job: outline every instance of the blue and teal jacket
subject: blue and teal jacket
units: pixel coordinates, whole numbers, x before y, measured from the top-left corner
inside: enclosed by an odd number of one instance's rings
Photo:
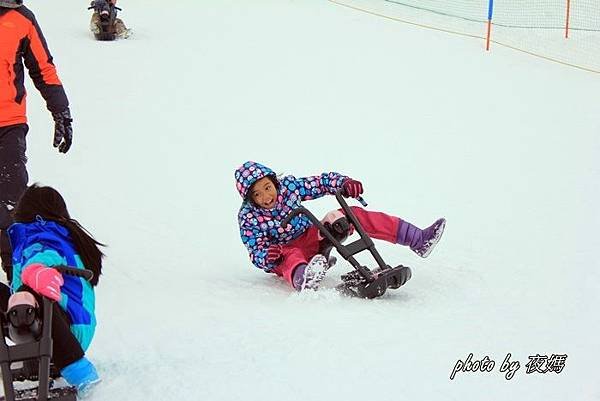
[[[82,261],[75,249],[68,229],[53,221],[47,221],[40,218],[33,223],[17,223],[10,226],[8,232],[13,250],[13,278],[11,286],[14,293],[23,285],[21,276],[24,269],[31,264],[40,263],[49,267],[63,265],[84,269]],[[84,279],[63,274],[64,283],[61,289],[61,298],[58,303],[71,319],[71,330],[80,343],[84,351],[89,347],[94,334],[96,325],[95,310],[95,297],[93,288],[89,282]]]
[[[348,177],[334,172],[330,172],[315,176],[299,178],[290,175],[280,178],[269,168],[256,162],[248,161],[236,170],[235,175],[237,189],[244,200],[238,214],[238,220],[241,238],[249,253],[252,262],[255,266],[270,273],[276,265],[267,263],[266,259],[268,247],[272,244],[286,244],[301,236],[312,224],[306,216],[302,215],[292,219],[289,225],[284,230],[281,226],[281,221],[294,209],[298,208],[302,201],[316,199],[328,194],[333,195]],[[278,198],[275,207],[271,209],[265,209],[254,205],[247,196],[252,185],[257,181],[270,175],[279,182]]]

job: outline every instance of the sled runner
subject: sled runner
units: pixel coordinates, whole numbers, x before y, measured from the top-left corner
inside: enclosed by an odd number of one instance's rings
[[[319,253],[323,255],[333,263],[334,258],[330,258],[330,253],[333,248],[356,269],[341,276],[342,283],[336,287],[341,292],[347,295],[372,299],[383,295],[387,289],[397,289],[406,283],[411,277],[411,269],[407,266],[400,265],[393,267],[385,263],[370,237],[365,231],[343,197],[340,189],[336,193],[336,198],[345,215],[330,223],[322,223],[308,210],[304,207],[295,208],[280,224],[284,229],[291,220],[302,214],[306,216],[318,229],[324,238],[321,242]],[[371,270],[360,264],[353,256],[366,250],[370,252],[378,265]],[[361,238],[347,245],[342,244],[349,235],[352,226]],[[361,198],[361,203],[365,204]]]
[[[0,401],[77,401],[77,390],[73,387],[53,388],[54,380],[61,375],[51,363],[52,353],[52,300],[43,297],[43,320],[37,306],[33,303],[22,302],[10,307],[6,313],[0,313],[0,323],[3,339],[0,343],[0,365],[4,390],[4,397],[0,397]],[[89,281],[93,275],[92,271],[63,266],[53,268],[64,274],[82,277]],[[20,390],[15,390],[14,382],[27,381],[37,382],[37,387]],[[7,339],[11,340],[16,345],[8,345]]]

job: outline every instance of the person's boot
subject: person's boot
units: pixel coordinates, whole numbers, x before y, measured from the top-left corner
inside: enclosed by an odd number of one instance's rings
[[[68,384],[77,388],[78,392],[84,392],[89,390],[92,386],[100,381],[98,374],[94,366],[87,358],[83,357],[60,370],[61,375],[68,383]]]
[[[400,221],[397,238],[397,243],[403,245],[407,245],[418,255],[425,258],[432,252],[435,246],[440,240],[444,230],[446,222],[445,218],[440,218],[430,226],[424,229],[421,229],[403,220]]]
[[[306,264],[299,265],[294,272],[293,277],[294,287],[299,291],[303,291],[307,289],[317,290],[321,281],[323,280],[329,267],[330,267],[326,258],[322,254],[317,254]]]
[[[116,18],[114,23],[115,33],[116,37],[122,39],[126,39],[130,37],[132,33],[132,30],[126,27],[124,23],[120,18]]]
[[[93,34],[96,35],[100,34],[101,30],[100,21],[100,17],[98,13],[94,12],[92,15],[90,22],[90,29]]]

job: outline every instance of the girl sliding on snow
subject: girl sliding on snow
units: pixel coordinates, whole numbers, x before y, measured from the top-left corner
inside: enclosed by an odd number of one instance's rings
[[[7,310],[9,305],[25,301],[42,306],[40,294],[55,301],[53,305],[52,334],[54,351],[52,361],[67,382],[81,391],[99,380],[95,367],[84,355],[91,342],[96,327],[94,289],[101,273],[103,253],[98,248],[100,244],[95,240],[70,216],[62,196],[53,188],[34,185],[25,191],[14,210],[14,224],[9,227],[8,232],[13,251],[13,271],[11,287],[13,294],[8,301],[8,288],[2,284],[2,309]],[[53,266],[67,266],[90,270],[95,274],[89,283],[86,279],[60,274]]]
[[[294,209],[300,206],[302,201],[316,199],[326,195],[333,195],[341,188],[345,197],[359,197],[363,192],[362,183],[345,176],[332,172],[310,177],[298,178],[291,176],[280,178],[269,168],[249,160],[236,170],[235,175],[237,189],[243,199],[238,218],[242,241],[247,248],[254,265],[269,273],[274,273],[282,277],[296,290],[317,289],[329,266],[326,258],[318,253],[320,240],[318,230],[307,217],[302,215],[292,221],[285,229],[281,227],[281,221]],[[446,223],[445,219],[441,218],[423,230],[397,217],[390,216],[383,213],[367,211],[358,207],[351,208],[364,229],[371,237],[389,242],[408,246],[421,257],[427,257],[440,239]]]

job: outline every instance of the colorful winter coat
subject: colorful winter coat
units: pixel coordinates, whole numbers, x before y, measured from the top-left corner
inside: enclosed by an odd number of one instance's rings
[[[24,6],[15,9],[5,8],[0,8],[0,127],[26,123],[26,92],[24,84],[25,73],[23,63],[27,68],[36,88],[40,91],[47,104],[47,108],[52,112],[63,112],[68,106],[68,101],[62,85],[57,75],[56,69],[41,30],[32,12]]]
[[[236,170],[235,175],[237,189],[244,200],[239,211],[238,218],[241,238],[249,253],[252,263],[256,266],[268,272],[275,268],[275,264],[270,264],[266,262],[267,250],[271,244],[286,244],[301,236],[312,224],[308,218],[302,215],[292,219],[289,225],[284,230],[281,226],[281,221],[294,209],[298,208],[302,201],[316,199],[328,194],[333,195],[348,177],[334,172],[324,173],[319,176],[299,178],[290,175],[279,179],[271,169],[255,162],[249,161]],[[248,198],[248,193],[252,185],[262,177],[273,176],[279,183],[278,195],[275,208],[265,209],[254,205]]]
[[[50,267],[60,265],[81,268],[85,268],[80,257],[75,250],[68,229],[53,221],[47,221],[38,217],[38,221],[30,223],[16,223],[9,227],[8,232],[13,250],[13,279],[11,286],[13,291],[17,291],[23,284],[21,276],[24,269],[31,264],[40,263]],[[84,279],[63,274],[64,283],[61,289],[61,298],[58,303],[67,313],[71,321],[71,330],[82,346],[84,351],[88,348],[94,335],[96,323],[95,312],[95,296],[94,291],[90,283]]]

